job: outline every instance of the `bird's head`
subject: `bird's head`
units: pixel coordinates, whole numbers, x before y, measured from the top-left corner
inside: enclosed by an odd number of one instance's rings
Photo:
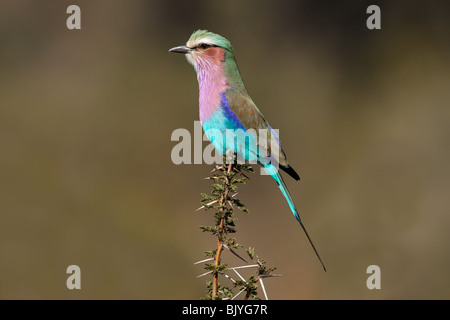
[[[169,52],[183,53],[191,64],[197,69],[200,67],[205,66],[219,65],[225,61],[226,57],[233,57],[233,49],[230,42],[225,38],[217,34],[204,30],[196,30],[191,36],[185,45],[178,46],[170,49]]]

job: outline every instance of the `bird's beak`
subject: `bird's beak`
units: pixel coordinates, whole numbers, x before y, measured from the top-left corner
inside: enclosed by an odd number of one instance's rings
[[[190,48],[186,47],[185,45],[181,45],[181,46],[174,47],[169,50],[169,52],[181,53],[185,54],[190,52]]]

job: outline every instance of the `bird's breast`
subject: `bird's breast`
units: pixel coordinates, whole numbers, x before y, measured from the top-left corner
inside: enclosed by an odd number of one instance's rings
[[[220,110],[222,97],[221,94],[227,90],[227,79],[223,75],[221,65],[204,63],[196,66],[197,76],[199,87],[199,110],[200,120],[202,123],[210,119],[212,115]]]

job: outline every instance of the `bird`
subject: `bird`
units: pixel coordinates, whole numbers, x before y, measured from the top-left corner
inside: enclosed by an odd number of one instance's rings
[[[248,93],[241,76],[235,57],[233,48],[229,40],[218,34],[205,30],[200,29],[193,32],[186,44],[171,48],[169,52],[184,54],[189,63],[195,68],[199,87],[199,115],[203,130],[208,138],[220,154],[225,154],[231,150],[227,144],[229,140],[217,138],[214,132],[224,134],[230,130],[243,130],[250,138],[251,142],[243,143],[238,142],[233,144],[232,150],[237,156],[249,161],[253,160],[260,164],[268,174],[274,179],[285,198],[294,216],[304,232],[322,267],[326,272],[326,268],[301,219],[297,209],[278,168],[282,170],[297,181],[301,179],[296,171],[289,165],[286,155],[282,149],[278,135],[269,124]],[[263,130],[267,133],[266,138],[261,139],[254,134],[258,130]]]

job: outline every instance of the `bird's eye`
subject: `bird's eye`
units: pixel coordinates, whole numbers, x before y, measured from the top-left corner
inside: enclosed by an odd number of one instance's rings
[[[199,48],[204,49],[211,47],[210,46],[210,45],[203,43],[199,45]]]

